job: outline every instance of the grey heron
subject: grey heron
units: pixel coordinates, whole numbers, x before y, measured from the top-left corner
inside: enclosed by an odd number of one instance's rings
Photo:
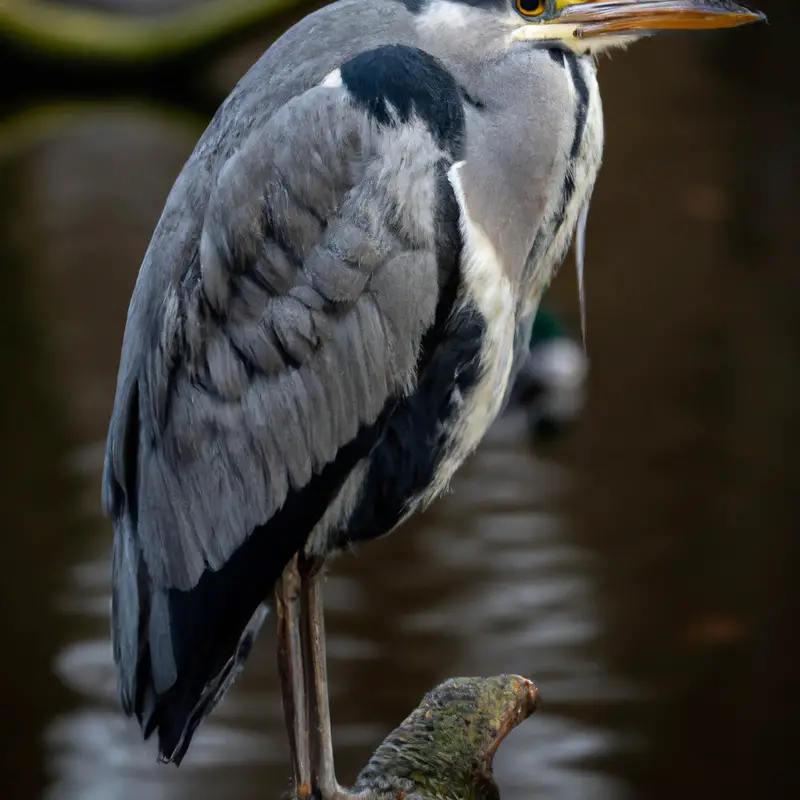
[[[143,261],[129,307],[106,455],[102,503],[114,526],[112,636],[123,710],[138,719],[145,737],[158,733],[159,760],[180,764],[198,725],[219,701],[243,666],[274,593],[278,624],[278,656],[296,785],[326,798],[347,797],[335,778],[327,696],[320,571],[331,554],[386,534],[439,496],[501,409],[510,379],[525,353],[539,299],[582,224],[601,162],[604,125],[594,57],[602,51],[663,30],[727,28],[765,18],[727,0],[341,0],[306,17],[277,40],[239,82],[213,118],[171,190]]]

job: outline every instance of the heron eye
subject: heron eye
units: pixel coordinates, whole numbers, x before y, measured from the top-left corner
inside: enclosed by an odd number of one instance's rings
[[[526,17],[539,17],[545,10],[546,4],[546,0],[515,0],[516,8],[520,14]]]

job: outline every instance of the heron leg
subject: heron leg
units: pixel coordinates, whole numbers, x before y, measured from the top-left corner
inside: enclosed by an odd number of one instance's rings
[[[311,763],[309,747],[310,734],[309,721],[309,699],[306,694],[306,679],[304,667],[302,624],[302,584],[296,556],[285,569],[275,588],[277,619],[277,645],[278,669],[281,683],[282,699],[292,762],[296,793],[298,797],[307,797],[311,791]]]
[[[308,649],[307,664],[309,668],[308,679],[312,710],[311,719],[313,738],[311,749],[312,769],[312,784],[324,800],[356,800],[361,796],[347,791],[338,784],[335,774],[327,675],[323,600],[322,559],[306,561],[302,568],[304,632]]]

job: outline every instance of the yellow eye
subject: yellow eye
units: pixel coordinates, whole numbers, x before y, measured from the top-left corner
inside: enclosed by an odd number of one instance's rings
[[[517,12],[526,17],[539,17],[545,10],[546,4],[546,0],[515,0]]]

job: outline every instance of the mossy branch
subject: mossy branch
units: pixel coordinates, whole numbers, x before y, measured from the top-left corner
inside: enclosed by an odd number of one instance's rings
[[[444,682],[427,694],[415,709],[378,747],[350,790],[350,796],[370,800],[499,800],[499,791],[492,772],[494,755],[506,736],[533,713],[539,703],[538,689],[531,681],[517,675],[499,675],[493,677],[454,678]],[[298,794],[295,800],[311,800],[315,793],[306,791],[302,799]]]
[[[0,34],[5,38],[42,53],[77,59],[140,63],[187,55],[277,16],[300,5],[299,0],[207,0],[197,6],[150,18],[57,5],[39,0],[0,0]]]

